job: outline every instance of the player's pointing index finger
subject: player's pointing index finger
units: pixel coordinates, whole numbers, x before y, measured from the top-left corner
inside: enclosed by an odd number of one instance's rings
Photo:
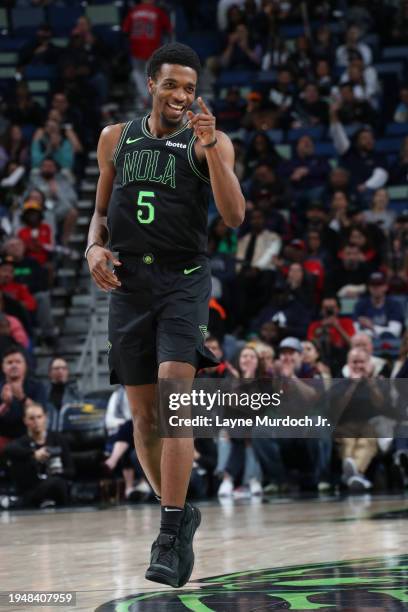
[[[198,97],[197,99],[197,103],[198,103],[202,111],[206,114],[211,115],[211,113],[201,97]]]

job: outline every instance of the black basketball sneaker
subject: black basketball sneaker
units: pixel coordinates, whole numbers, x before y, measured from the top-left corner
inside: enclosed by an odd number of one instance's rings
[[[151,550],[151,562],[149,567],[146,572],[145,577],[148,580],[168,585],[177,588],[179,584],[180,558],[180,540],[176,536],[167,534],[159,534],[158,538],[153,542]]]
[[[189,503],[186,503],[179,533],[180,549],[179,578],[178,586],[181,587],[189,581],[194,565],[193,539],[195,533],[201,522],[201,514],[200,510]]]

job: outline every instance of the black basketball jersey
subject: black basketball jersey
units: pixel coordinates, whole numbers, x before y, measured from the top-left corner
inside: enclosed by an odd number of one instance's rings
[[[158,138],[149,133],[147,117],[129,122],[125,125],[113,157],[116,175],[108,210],[108,224],[110,239],[110,248],[114,251],[136,254],[151,253],[174,259],[187,259],[207,252],[207,218],[210,180],[207,173],[200,165],[194,150],[195,137],[193,131],[185,125],[168,137]]]

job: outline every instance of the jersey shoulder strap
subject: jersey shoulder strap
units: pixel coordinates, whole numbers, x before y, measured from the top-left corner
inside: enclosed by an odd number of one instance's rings
[[[124,124],[123,130],[116,147],[113,155],[112,160],[115,166],[116,166],[119,155],[123,147],[126,143],[129,144],[135,141],[139,136],[143,135],[141,129],[141,124],[140,120],[133,120]]]

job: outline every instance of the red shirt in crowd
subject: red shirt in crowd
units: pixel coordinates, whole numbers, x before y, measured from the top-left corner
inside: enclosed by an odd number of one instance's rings
[[[311,322],[308,328],[307,337],[308,340],[318,340],[321,332],[322,326],[322,320]],[[339,348],[346,346],[345,341],[335,327],[331,326],[330,325],[329,330],[330,341],[333,346]],[[339,325],[350,338],[356,333],[352,319],[347,317],[338,317]]]
[[[131,53],[133,57],[138,59],[147,60],[151,55],[161,44],[163,35],[170,34],[172,29],[170,20],[166,12],[162,9],[151,4],[142,3],[130,10],[125,19],[123,25],[123,31],[130,36]]]
[[[37,307],[36,301],[26,285],[13,281],[0,285],[0,290],[19,302],[30,312],[35,311]]]
[[[50,254],[50,248],[52,245],[52,233],[50,225],[48,223],[42,222],[38,228],[33,228],[25,226],[18,231],[18,236],[24,243],[26,247],[26,256],[31,257],[37,261],[42,265],[48,261]],[[48,249],[44,247],[49,247]]]

